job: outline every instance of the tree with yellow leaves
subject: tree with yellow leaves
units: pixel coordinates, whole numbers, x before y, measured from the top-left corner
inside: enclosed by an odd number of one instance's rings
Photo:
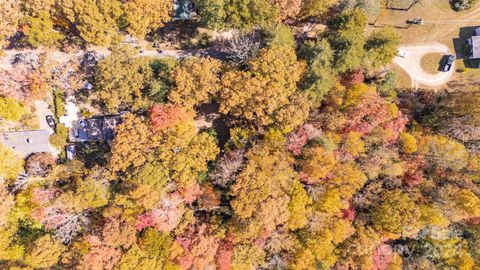
[[[220,111],[225,114],[231,114],[236,117],[241,117],[263,126],[270,124],[274,121],[273,117],[276,111],[290,102],[289,97],[294,93],[302,71],[298,62],[293,48],[284,46],[276,46],[263,49],[259,52],[259,56],[249,62],[249,68],[247,72],[237,71],[227,72],[222,78],[222,84],[223,90],[219,93]]]
[[[19,154],[7,147],[0,143],[0,178],[9,179],[14,179],[23,169],[24,161],[19,155]]]
[[[340,258],[339,263],[344,266],[348,267],[348,269],[371,269],[374,265],[373,256],[376,248],[381,242],[381,236],[377,233],[370,227],[366,227],[362,225],[357,226],[355,234],[349,238],[340,245],[338,249]]]
[[[26,264],[36,269],[43,268],[48,268],[56,265],[59,260],[61,255],[66,249],[66,247],[60,243],[54,240],[49,234],[43,236],[36,240],[33,244],[33,250],[26,256],[25,260]]]
[[[290,194],[291,199],[288,205],[288,209],[290,213],[290,216],[287,223],[287,227],[291,230],[296,230],[304,227],[307,225],[309,214],[311,211],[310,206],[309,206],[312,202],[311,198],[310,198],[300,182],[294,181],[291,187],[292,190]]]
[[[327,185],[332,186],[336,188],[340,191],[340,195],[343,200],[348,200],[354,195],[356,191],[363,187],[367,180],[367,177],[356,163],[352,162],[346,163],[337,163],[332,173],[332,177],[327,181]]]
[[[480,197],[468,189],[462,188],[457,187],[453,185],[449,185],[442,187],[439,193],[439,197],[444,201],[448,203],[440,206],[444,214],[449,220],[453,222],[457,222],[461,220],[465,220],[470,218],[474,218],[480,216]]]
[[[442,169],[460,170],[466,166],[469,155],[464,145],[456,141],[444,136],[440,135],[428,135],[424,136],[420,136],[417,140],[418,149],[417,152],[419,154],[424,155],[425,159],[433,166],[437,166]]]
[[[320,180],[325,178],[334,168],[337,162],[332,152],[328,151],[324,148],[320,146],[316,146],[314,147],[305,149],[302,158],[300,162],[300,168],[301,172],[307,176],[301,178],[308,183],[318,183]]]
[[[86,42],[97,45],[110,45],[118,35],[119,26],[118,25],[118,21],[122,13],[121,2],[118,0],[77,0],[72,1],[73,7],[73,12],[74,16],[72,22],[80,33],[80,35]]]
[[[417,141],[414,136],[406,132],[404,132],[400,134],[400,140],[402,147],[402,151],[406,154],[411,154],[417,151]]]
[[[170,15],[173,10],[173,0],[133,0],[131,1],[126,1],[123,5],[123,9],[125,13],[125,18],[128,24],[127,31],[132,35],[139,38],[144,38],[149,33],[164,25],[164,23],[170,20]]]
[[[21,18],[22,18],[22,14],[20,5],[17,0],[3,0],[0,6],[0,17],[2,18],[2,22],[0,24],[0,53],[4,46],[5,47],[7,43],[7,39],[14,34],[17,30],[18,24]]]
[[[282,151],[270,149],[261,145],[255,145],[246,155],[248,160],[246,166],[239,175],[230,195],[234,196],[231,204],[237,218],[242,219],[255,219],[259,221],[266,230],[273,230],[276,225],[282,224],[288,221],[289,215],[288,205],[290,200],[289,192],[291,184],[296,180],[296,175],[291,165],[292,160]]]
[[[147,156],[155,146],[155,140],[151,139],[153,138],[152,133],[148,126],[138,117],[132,114],[125,114],[122,119],[123,122],[116,128],[116,136],[112,144],[112,153],[110,158],[109,167],[112,172],[124,172],[129,168],[133,167],[134,168],[139,167],[147,161]]]
[[[6,97],[8,98],[0,97],[0,118],[1,118],[5,120],[15,122],[19,121],[22,116],[27,113],[25,106],[24,106],[16,100],[12,98]]]
[[[365,152],[365,144],[362,139],[362,135],[360,132],[352,131],[347,134],[343,146],[343,150],[354,157],[356,157],[360,154]]]
[[[347,107],[359,105],[365,96],[365,95],[370,94],[374,94],[375,92],[375,87],[367,85],[363,83],[359,83],[361,84],[356,84],[348,88],[345,92],[345,94],[343,100],[343,107],[347,108]]]
[[[380,201],[373,208],[371,214],[373,225],[377,231],[382,232],[401,234],[406,230],[408,226],[413,227],[415,226],[420,216],[420,209],[410,197],[407,193],[405,193],[399,189],[388,191],[384,191],[381,196]]]
[[[170,93],[168,98],[173,103],[178,104],[187,108],[192,108],[203,103],[209,103],[220,88],[220,82],[219,75],[221,68],[221,62],[217,60],[209,58],[193,57],[183,61],[172,72],[171,79],[174,83],[174,87]]]
[[[147,82],[151,79],[152,73],[147,59],[134,57],[134,50],[124,47],[116,47],[108,57],[99,62],[95,75],[97,84],[98,97],[108,112],[117,112],[125,109],[129,110],[143,108],[149,105],[149,102],[145,99],[143,91],[146,87]]]
[[[49,13],[45,11],[38,12],[38,16],[31,16],[27,18],[27,24],[24,33],[26,36],[29,44],[35,47],[45,46],[49,47],[53,47],[58,46],[60,41],[64,38],[64,35],[54,29],[54,25]]]

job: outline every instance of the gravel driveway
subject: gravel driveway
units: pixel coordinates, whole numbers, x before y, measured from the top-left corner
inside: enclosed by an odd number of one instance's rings
[[[412,81],[412,87],[417,88],[422,87],[420,86],[436,87],[442,86],[449,82],[452,78],[455,70],[455,63],[449,72],[439,72],[435,74],[431,74],[425,71],[421,66],[421,59],[427,54],[431,53],[450,54],[450,49],[446,46],[440,43],[426,43],[424,44],[412,45],[401,47],[398,49],[406,51],[408,55],[406,58],[396,56],[393,61],[408,73]]]
[[[50,132],[51,134],[55,132],[54,131],[48,124],[46,120],[46,116],[49,115],[53,115],[52,111],[50,110],[48,105],[46,101],[40,100],[36,100],[35,103],[36,113],[39,123],[40,130],[46,130]]]

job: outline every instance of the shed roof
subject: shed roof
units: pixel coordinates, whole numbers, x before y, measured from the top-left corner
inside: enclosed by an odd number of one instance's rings
[[[4,132],[0,137],[0,142],[10,148],[15,150],[25,157],[33,153],[45,152],[49,152],[51,151],[49,139],[50,133],[46,130],[38,130],[34,131],[28,131],[8,132]]]
[[[480,58],[480,36],[472,36],[472,54],[471,58],[473,59],[477,59]]]

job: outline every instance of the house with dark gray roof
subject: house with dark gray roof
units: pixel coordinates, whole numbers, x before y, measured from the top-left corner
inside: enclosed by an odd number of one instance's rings
[[[87,119],[82,119],[74,123],[73,124],[71,131],[70,141],[75,142],[82,142],[105,141],[109,141],[113,140],[115,133],[115,129],[118,124],[121,123],[121,116],[117,115],[110,116],[106,116],[94,117]]]
[[[2,133],[0,137],[0,142],[4,145],[18,152],[24,157],[34,153],[47,152],[53,152],[49,142],[50,132],[46,130],[36,130],[34,131],[28,131],[6,132]]]
[[[466,41],[468,46],[469,50],[467,58],[470,59],[480,59],[480,27],[479,27],[475,29],[474,34],[473,36]]]

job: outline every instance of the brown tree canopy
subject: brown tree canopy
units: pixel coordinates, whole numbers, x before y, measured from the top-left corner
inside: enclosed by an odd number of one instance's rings
[[[222,90],[219,94],[220,108],[220,112],[227,114],[231,114],[237,117],[242,117],[263,126],[274,122],[272,118],[275,112],[283,106],[289,103],[289,98],[296,90],[296,83],[299,81],[302,70],[300,65],[297,61],[294,49],[288,47],[282,46],[263,49],[260,52],[258,57],[250,61],[248,71],[244,72],[240,71],[232,71],[225,73],[222,79]]]

